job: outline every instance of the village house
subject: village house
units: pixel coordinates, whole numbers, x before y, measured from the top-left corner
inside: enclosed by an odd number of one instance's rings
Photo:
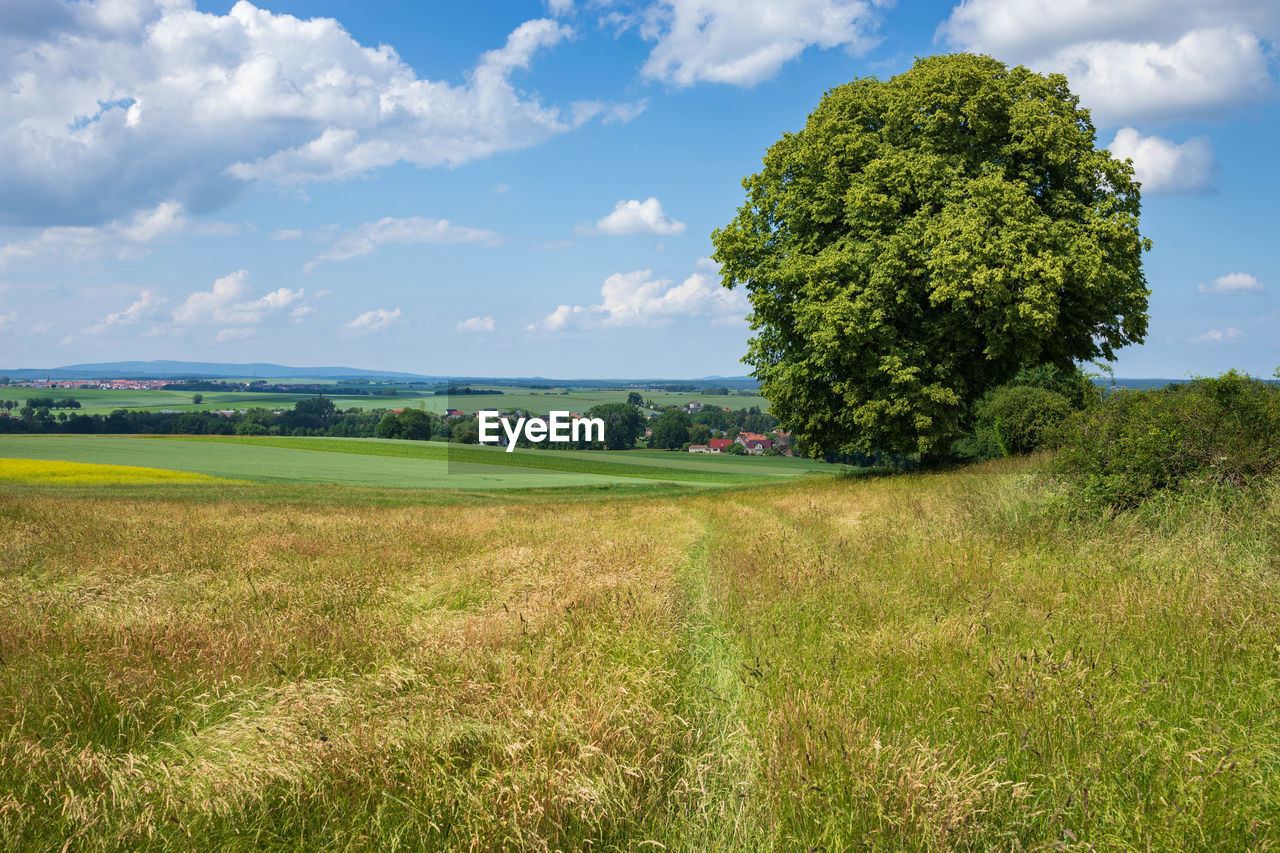
[[[706,445],[690,445],[688,449],[689,453],[706,453],[719,452],[717,451],[713,451]]]
[[[770,438],[762,434],[744,431],[739,434],[736,441],[743,446],[748,454],[756,455],[760,455],[772,449],[773,444]]]

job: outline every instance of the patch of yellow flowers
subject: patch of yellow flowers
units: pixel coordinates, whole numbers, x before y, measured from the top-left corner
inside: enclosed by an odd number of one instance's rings
[[[207,482],[233,482],[225,479],[202,474],[174,470],[120,465],[44,460],[0,458],[0,483],[44,483],[70,485],[174,483]]]

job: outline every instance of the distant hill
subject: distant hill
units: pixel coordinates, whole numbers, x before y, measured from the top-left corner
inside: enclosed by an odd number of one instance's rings
[[[240,364],[172,361],[143,361],[78,364],[46,369],[17,369],[0,371],[14,379],[38,379],[47,376],[52,379],[131,378],[295,378],[318,379],[385,378],[407,380],[429,379],[421,375],[393,371],[356,369],[345,367],[296,367],[267,363]]]
[[[630,385],[683,384],[701,387],[726,387],[736,390],[757,388],[756,380],[746,376],[730,377],[715,376],[690,379],[655,378],[649,379],[598,378],[592,379],[551,379],[543,377],[474,377],[427,375],[387,370],[375,370],[335,366],[301,367],[267,363],[218,363],[157,360],[77,364],[48,368],[26,368],[0,369],[0,374],[15,380],[51,379],[58,380],[89,379],[204,379],[208,378],[346,380],[360,378],[415,382],[482,383],[505,385],[572,385],[578,387],[614,387]]]

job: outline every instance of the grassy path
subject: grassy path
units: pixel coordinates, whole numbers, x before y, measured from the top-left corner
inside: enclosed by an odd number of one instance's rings
[[[74,850],[651,850],[1272,849],[1280,846],[1280,490],[1232,503],[1190,500],[1106,520],[1067,517],[1047,503],[1025,462],[926,476],[810,482],[613,501],[402,506],[110,497],[0,492],[0,849]]]

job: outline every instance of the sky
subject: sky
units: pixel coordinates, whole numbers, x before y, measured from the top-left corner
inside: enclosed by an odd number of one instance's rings
[[[1098,146],[1132,159],[1143,186],[1142,232],[1155,243],[1144,264],[1151,292],[1148,340],[1119,352],[1117,376],[1179,378],[1237,368],[1268,377],[1280,366],[1279,62],[1280,2],[1265,0],[970,0],[959,3],[861,0],[561,0],[474,3],[271,0],[269,5],[191,0],[20,0],[0,8],[0,369],[150,359],[350,366],[456,376],[691,377],[743,375],[748,327],[745,295],[721,287],[709,237],[745,200],[741,184],[783,132],[799,130],[826,90],[855,78],[901,74],[919,56],[965,50],[1067,76],[1098,127]]]

